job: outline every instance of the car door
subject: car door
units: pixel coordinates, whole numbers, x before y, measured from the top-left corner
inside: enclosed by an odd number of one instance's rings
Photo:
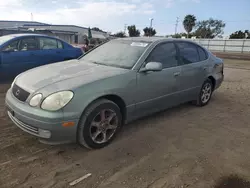
[[[3,47],[1,50],[0,55],[0,80],[3,81],[7,81],[12,78],[15,77],[15,72],[19,69],[15,62],[19,62],[19,58],[20,54],[16,52],[18,52],[18,47],[20,40],[12,40],[5,45]]]
[[[43,61],[42,60],[41,65],[49,64],[52,63],[62,61],[64,60],[64,55],[62,50],[62,45],[59,43],[58,45],[58,40],[52,38],[46,37],[38,37],[39,45],[39,54],[41,59],[42,57]]]
[[[6,45],[3,49],[1,56],[2,66],[5,70],[5,74],[7,74],[7,77],[13,77],[27,70],[37,66],[38,64],[39,59],[38,54],[38,45],[36,40],[35,37],[25,37],[12,41],[11,42],[11,43]],[[8,50],[8,46],[12,46],[10,45],[17,46],[15,50]]]
[[[176,42],[176,44],[178,48],[179,57],[179,61],[181,65],[181,74],[180,78],[181,82],[180,87],[181,91],[180,93],[182,102],[184,102],[196,99],[200,91],[200,87],[201,87],[205,79],[206,74],[205,73],[207,66],[207,61],[203,56],[203,59],[200,58],[199,51],[202,50],[199,46],[190,42]]]
[[[149,55],[146,60],[144,66],[149,62],[158,62],[162,63],[163,67],[162,71],[152,72],[137,72],[137,91],[138,95],[134,97],[136,97],[136,109],[137,113],[141,116],[155,112],[175,105],[179,103],[178,101],[179,95],[178,97],[179,85],[179,77],[182,69],[178,65],[177,51],[174,43],[170,42],[161,43],[156,46]]]

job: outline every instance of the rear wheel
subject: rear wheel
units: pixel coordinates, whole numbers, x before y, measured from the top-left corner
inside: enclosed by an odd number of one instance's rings
[[[209,79],[207,79],[203,84],[200,91],[198,98],[196,101],[196,105],[201,106],[207,105],[209,102],[211,98],[213,91],[213,85],[211,80]]]
[[[92,149],[96,149],[104,147],[110,143],[114,138],[121,127],[122,121],[122,116],[119,107],[113,102],[109,100],[103,99],[102,99],[95,102],[88,107],[82,117],[79,123],[78,128],[78,140],[79,144],[88,148]]]

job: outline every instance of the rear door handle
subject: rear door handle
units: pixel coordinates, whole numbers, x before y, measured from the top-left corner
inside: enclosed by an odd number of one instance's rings
[[[180,75],[180,72],[175,72],[174,75],[175,77]]]

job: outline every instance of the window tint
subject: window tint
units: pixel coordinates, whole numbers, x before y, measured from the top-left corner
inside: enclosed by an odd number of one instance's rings
[[[200,61],[203,61],[207,59],[207,54],[206,53],[202,48],[198,47],[198,51],[200,59]]]
[[[57,40],[49,38],[42,37],[44,38],[39,38],[39,45],[40,49],[44,49],[42,50],[49,49],[55,49],[59,48],[57,46]]]
[[[58,48],[61,49],[63,48],[63,45],[61,41],[57,41],[58,43]]]
[[[18,44],[19,40],[15,40],[15,41],[10,42],[8,45],[3,48],[3,51],[18,51]]]
[[[176,49],[174,44],[172,43],[164,43],[166,44],[161,44],[155,47],[155,48],[151,53],[147,59],[146,62],[158,62],[162,63],[163,67],[163,68],[167,68],[177,66],[178,63],[177,58]]]
[[[21,40],[20,49],[20,51],[26,51],[37,50],[37,42],[35,38],[25,38]]]
[[[187,64],[194,63],[199,61],[199,56],[197,48],[197,46],[193,44],[185,42],[178,42],[177,45],[179,49],[180,53],[180,59],[182,63],[183,64]]]

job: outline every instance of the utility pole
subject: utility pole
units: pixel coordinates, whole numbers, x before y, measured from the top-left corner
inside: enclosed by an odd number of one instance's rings
[[[177,17],[175,27],[175,36],[177,33],[177,29],[179,21],[179,17]]]
[[[150,28],[149,32],[149,36],[151,36],[152,26],[153,18],[150,18],[150,26],[149,30]]]
[[[124,33],[126,36],[127,25],[128,24],[124,24]]]
[[[31,13],[31,21],[33,21],[33,13]]]

